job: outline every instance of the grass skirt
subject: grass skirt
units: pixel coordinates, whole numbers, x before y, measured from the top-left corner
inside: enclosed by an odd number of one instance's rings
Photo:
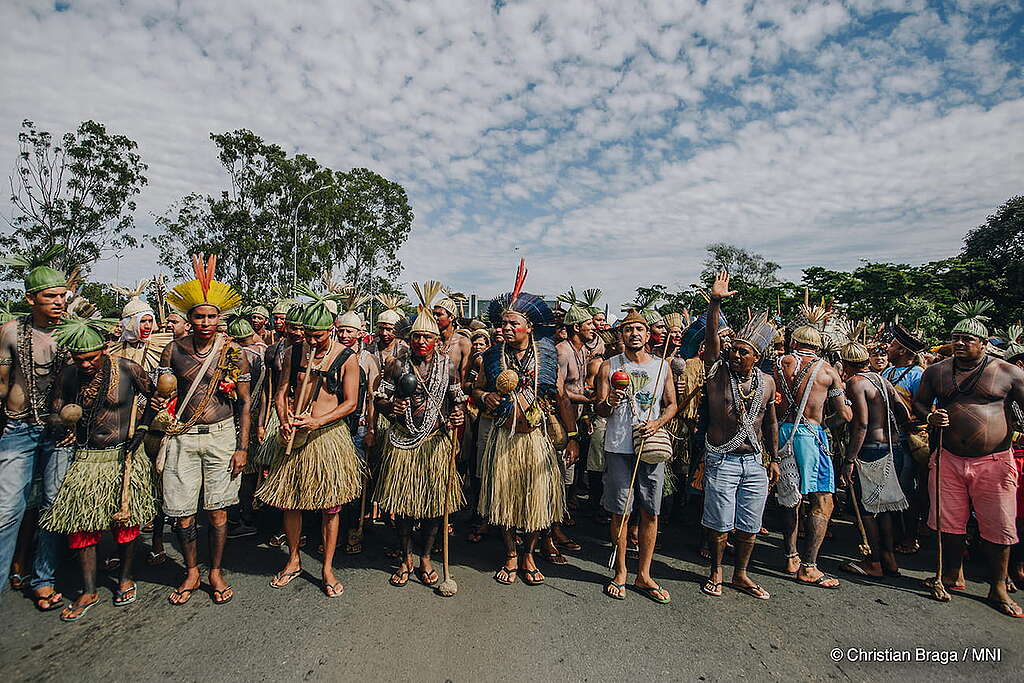
[[[344,419],[309,432],[308,441],[300,448],[295,448],[289,456],[285,456],[285,447],[277,430],[263,444],[273,449],[274,455],[267,478],[255,494],[258,499],[271,506],[288,510],[323,510],[342,505],[358,497],[361,493],[364,476],[364,469],[356,454],[352,438]]]
[[[514,433],[506,428],[495,427],[491,430],[483,456],[482,482],[479,509],[480,514],[492,524],[508,528],[519,528],[527,532],[547,529],[553,522],[562,520],[566,513],[562,476],[556,452],[541,428],[526,434]]]
[[[41,521],[42,528],[59,533],[102,531],[112,527],[112,516],[120,510],[124,455],[121,447],[106,449],[77,449],[52,506],[44,515]],[[144,451],[141,447],[133,456],[129,490],[129,521],[123,526],[137,526],[149,522],[156,513],[153,495],[151,465]]]
[[[381,438],[384,443],[380,475],[373,498],[385,512],[420,519],[438,517],[447,512],[455,512],[465,504],[460,478],[457,472],[452,450],[452,439],[447,431],[438,430],[414,449],[408,450],[394,446],[386,434]],[[406,428],[396,425],[391,428],[406,436]]]

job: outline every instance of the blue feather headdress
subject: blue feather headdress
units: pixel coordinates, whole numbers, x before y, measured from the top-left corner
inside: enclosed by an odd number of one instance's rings
[[[521,259],[513,291],[499,295],[492,300],[488,309],[488,316],[493,326],[500,327],[503,314],[507,312],[514,312],[526,318],[534,326],[534,336],[540,338],[552,336],[556,328],[556,322],[553,312],[541,297],[523,292],[522,289],[527,273],[525,266],[525,261]]]

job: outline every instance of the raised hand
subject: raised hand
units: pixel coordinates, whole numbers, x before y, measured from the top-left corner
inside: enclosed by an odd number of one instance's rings
[[[723,270],[718,273],[715,281],[712,286],[711,293],[711,298],[720,300],[737,294],[736,290],[730,290],[730,277],[727,271]]]

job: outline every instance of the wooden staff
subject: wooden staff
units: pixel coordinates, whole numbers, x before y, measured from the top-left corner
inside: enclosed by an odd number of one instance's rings
[[[860,509],[855,492],[855,485],[852,479],[848,482],[851,501],[855,510],[856,521],[861,538],[861,542],[859,550],[863,556],[868,557],[871,555],[871,550],[864,526]],[[859,474],[855,469],[854,476],[859,476]]]
[[[935,513],[937,538],[936,569],[934,578],[930,587],[932,598],[942,602],[949,602],[951,597],[943,585],[942,572],[942,560],[943,556],[942,545],[940,490],[941,486],[941,460],[943,428],[939,428],[937,438],[937,444],[935,468]]]
[[[443,580],[437,587],[438,594],[445,597],[451,597],[457,593],[458,587],[457,583],[450,573],[449,552],[449,515],[448,508],[450,504],[451,477],[457,461],[460,445],[460,440],[456,438],[457,430],[451,428],[452,441],[452,461],[449,471],[449,476],[446,482],[445,503],[442,525],[443,541],[442,545],[443,559]]]
[[[300,390],[297,396],[294,408],[297,416],[305,413],[305,409],[304,405],[308,399],[311,372],[315,351],[314,347],[310,344],[310,349],[306,361],[306,366]],[[286,443],[285,455],[288,456],[292,453],[296,430],[293,426],[289,432],[288,439]],[[299,413],[300,408],[302,408],[302,413]]]
[[[126,447],[121,485],[120,508],[111,518],[115,523],[126,525],[130,520],[129,504],[130,484],[134,455],[133,451]],[[126,445],[133,438],[135,431],[135,424],[139,402],[133,397],[130,415],[130,419]],[[98,396],[96,400],[100,400],[103,398]]]

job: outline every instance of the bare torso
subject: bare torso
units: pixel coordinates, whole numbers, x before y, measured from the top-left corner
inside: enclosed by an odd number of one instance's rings
[[[824,418],[825,406],[830,389],[842,385],[838,372],[820,357],[791,354],[782,357],[780,364],[776,369],[775,378],[782,399],[776,410],[780,423],[794,423],[804,394],[808,394],[802,422],[820,426]],[[815,374],[814,365],[821,365],[811,384],[811,375]],[[789,391],[781,385],[784,381]],[[780,368],[782,376],[778,377]]]
[[[0,362],[4,363],[2,376],[6,383],[4,407],[6,415],[10,418],[30,421],[45,417],[48,411],[51,388],[66,354],[59,353],[50,331],[30,324],[27,329],[21,319],[5,323],[0,330]],[[22,337],[27,333],[31,349],[32,369],[22,367],[22,347],[26,340]],[[31,396],[36,398],[33,410]]]
[[[110,448],[128,441],[132,414],[132,405],[140,396],[149,397],[153,392],[153,384],[147,372],[138,364],[127,359],[109,356],[102,370],[92,377],[82,375],[75,365],[66,366],[60,374],[58,390],[55,394],[53,408],[56,414],[65,404],[79,404],[83,410],[83,417],[76,425],[76,441],[79,446],[94,449]],[[141,419],[143,413],[136,408],[135,423]],[[117,364],[117,372],[112,372],[112,364]]]
[[[210,383],[217,375],[218,358],[214,358],[199,382],[187,406],[177,405],[176,418],[183,423],[191,422],[194,412],[202,407],[202,412],[194,424],[215,424],[233,416],[234,408],[234,400],[214,387],[209,399],[204,402],[204,398],[210,391]],[[190,334],[172,342],[164,352],[164,357],[177,380],[177,393],[179,400],[183,400],[188,392],[193,380],[211,353],[221,353],[212,346],[205,352],[196,353],[193,338]],[[229,351],[237,354],[240,373],[246,375],[250,373],[248,359],[239,346],[231,341],[225,340]]]
[[[719,365],[716,372],[708,378],[706,388],[708,407],[708,419],[707,438],[712,447],[724,444],[735,436],[740,427],[739,416],[733,396],[730,372],[724,363]],[[744,404],[744,409],[757,411],[753,421],[755,434],[763,448],[774,445],[775,435],[763,435],[761,427],[764,422],[766,409],[774,411],[775,384],[772,377],[755,368],[751,372],[750,380],[738,386],[740,401],[750,396],[750,402]],[[748,439],[733,452],[749,453],[755,450]],[[758,379],[760,383],[760,396],[755,395],[755,383]]]

